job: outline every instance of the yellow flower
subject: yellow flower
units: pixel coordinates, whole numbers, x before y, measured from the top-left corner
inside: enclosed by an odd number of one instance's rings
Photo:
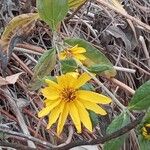
[[[99,106],[98,104],[109,104],[111,101],[111,99],[103,95],[90,91],[89,91],[78,89],[82,86],[88,81],[92,78],[86,73],[83,73],[81,76],[77,77],[77,75],[73,75],[69,73],[57,77],[57,83],[51,80],[47,79],[46,78],[46,82],[48,86],[42,89],[41,91],[43,95],[46,99],[44,100],[45,106],[38,114],[38,117],[43,117],[47,115],[48,115],[49,119],[48,125],[47,128],[48,130],[58,119],[57,131],[58,135],[62,132],[63,128],[68,116],[71,118],[79,134],[80,132],[81,134],[81,122],[88,130],[92,132],[92,124],[87,109],[93,111],[98,114],[102,115],[106,115],[106,111]]]
[[[143,128],[142,129],[142,134],[146,140],[147,139],[150,140],[150,124],[145,124]]]
[[[85,60],[87,58],[82,54],[86,52],[86,50],[82,47],[78,47],[78,45],[75,45],[75,46],[69,49],[67,49],[61,52],[60,55],[60,59],[63,60],[67,58],[73,58],[73,57],[78,60],[81,61]]]

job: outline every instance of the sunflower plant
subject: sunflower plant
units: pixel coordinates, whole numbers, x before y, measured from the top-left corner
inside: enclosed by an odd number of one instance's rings
[[[48,120],[47,129],[50,129],[54,124],[57,125],[57,134],[60,135],[61,134],[66,123],[70,123],[75,126],[78,133],[81,133],[84,128],[88,129],[91,133],[93,130],[92,123],[92,119],[89,112],[91,111],[98,115],[107,115],[107,111],[103,105],[109,104],[113,101],[110,98],[102,94],[97,93],[82,87],[86,86],[86,82],[91,85],[92,78],[99,84],[95,76],[91,75],[90,71],[108,78],[114,77],[116,75],[116,71],[111,63],[108,58],[90,43],[82,39],[77,38],[73,38],[61,39],[59,35],[60,28],[60,24],[67,14],[68,10],[73,6],[75,8],[81,5],[75,1],[59,0],[37,0],[37,4],[38,12],[40,18],[47,23],[52,30],[53,34],[52,44],[53,48],[43,55],[35,68],[36,77],[39,77],[42,82],[44,81],[43,88],[39,89],[44,98],[43,101],[44,106],[38,113],[39,118],[48,116]],[[122,105],[119,101],[115,100],[116,104],[127,113],[121,113],[112,123],[111,130],[114,131],[125,124],[124,120],[130,120],[130,111],[138,109],[145,109],[150,106],[145,104],[141,102],[146,100],[143,95],[138,91],[132,98],[128,108]],[[54,68],[57,63],[57,70],[58,68],[57,76],[55,81],[45,77],[49,75]],[[113,145],[115,143],[119,143],[121,146],[125,140],[126,136],[123,136],[120,142],[118,138],[115,141],[109,142],[109,145]],[[147,127],[143,127],[143,135],[146,135],[148,132]],[[149,94],[148,90],[146,90],[145,94]],[[73,5],[69,5],[71,1]],[[86,1],[82,1],[81,4],[82,4]],[[37,81],[35,85],[37,87]],[[40,86],[41,88],[41,81]]]
[[[39,60],[39,61],[35,68],[33,78],[32,89],[37,90],[38,88],[43,98],[43,107],[39,110],[38,115],[39,118],[45,117],[47,122],[47,129],[49,130],[52,126],[56,125],[56,131],[58,136],[64,131],[64,127],[68,124],[76,128],[77,133],[81,133],[84,129],[90,133],[94,130],[92,119],[93,120],[92,116],[89,114],[92,112],[98,116],[104,116],[108,114],[107,108],[110,107],[112,100],[110,97],[101,94],[90,88],[84,88],[87,84],[91,85],[96,83],[100,86],[104,87],[103,86],[93,73],[109,78],[116,76],[116,71],[113,66],[113,65],[107,57],[90,43],[82,39],[78,38],[67,37],[67,39],[62,38],[59,34],[60,32],[61,23],[65,18],[69,9],[73,10],[81,5],[86,2],[82,0],[78,2],[73,0],[37,0],[37,4],[38,14],[39,18],[47,23],[51,29],[53,35],[52,42],[52,48],[44,53]],[[150,82],[147,82],[138,89],[137,90],[129,103],[129,107],[125,107],[122,103],[112,96],[113,94],[106,88],[104,88],[107,94],[111,96],[116,104],[121,109],[121,113],[114,119],[110,125],[107,124],[108,128],[106,129],[107,134],[111,134],[122,128],[128,124],[132,123],[130,118],[133,117],[132,112],[134,113],[135,110],[144,110],[148,109],[150,104],[149,97],[150,93],[149,92]],[[120,137],[105,143],[104,150],[112,147],[115,149],[120,148],[124,144],[125,140],[129,136],[125,134]],[[141,130],[141,135],[146,139],[150,139],[150,125],[145,123]],[[51,75],[57,79],[54,80],[48,76]],[[107,104],[107,107],[103,106]]]

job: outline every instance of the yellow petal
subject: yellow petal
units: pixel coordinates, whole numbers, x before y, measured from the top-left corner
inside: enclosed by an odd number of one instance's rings
[[[64,60],[66,57],[66,52],[62,51],[64,52],[60,52],[59,56],[60,60]]]
[[[65,75],[60,75],[62,76],[57,76],[57,82],[59,86],[64,87],[67,83],[66,84],[66,79]]]
[[[45,81],[48,85],[49,86],[54,89],[59,89],[60,88],[58,84],[55,82],[51,80],[47,79],[45,79]]]
[[[81,133],[81,124],[79,115],[78,110],[73,102],[72,101],[69,105],[70,109],[69,113],[73,121],[73,123],[74,123],[78,133]]]
[[[42,101],[45,103],[52,102],[54,102],[54,100],[46,99]],[[57,99],[56,98],[56,100],[57,100]]]
[[[72,51],[78,47],[78,44],[74,46],[73,47],[68,49],[68,50]]]
[[[65,88],[71,87],[75,84],[76,80],[72,75],[66,74],[64,75],[58,76],[57,79],[58,84],[62,87]]]
[[[70,73],[66,73],[72,76],[76,79],[78,78],[79,74],[80,73],[74,72],[68,72]]]
[[[103,109],[98,105],[94,103],[87,101],[85,101],[81,100],[83,104],[85,107],[86,108],[93,111],[98,114],[102,115],[106,115],[107,114],[105,110]]]
[[[147,133],[145,132],[142,133],[144,134],[142,135],[147,136]]]
[[[75,54],[84,53],[86,52],[86,49],[82,47],[74,47],[69,50],[73,51],[71,52]]]
[[[85,84],[85,83],[91,79],[91,76],[88,75],[90,74],[84,73],[77,79],[76,85],[75,83],[74,88],[78,89],[79,88]]]
[[[61,112],[58,122],[57,129],[57,133],[59,136],[61,132],[62,132],[64,124],[65,124],[69,111],[69,108],[68,103],[66,103],[63,110],[62,109],[62,114]]]
[[[150,127],[150,124],[146,124],[145,127]]]
[[[64,107],[65,102],[64,104],[63,100],[58,106],[51,110],[49,117],[49,122],[47,126],[47,129],[49,129],[57,120]]]
[[[51,103],[51,105],[44,108],[38,113],[38,116],[39,118],[45,116],[49,114],[51,110],[59,104],[61,100],[56,100],[58,101],[54,101],[52,105]]]
[[[74,102],[76,106],[77,109],[78,107],[78,111],[79,113],[80,119],[84,126],[91,132],[92,132],[92,124],[90,119],[89,114],[82,103],[77,100],[75,101]]]
[[[53,104],[54,102],[54,100],[45,99],[47,100],[45,100],[44,99],[45,107],[47,107]],[[56,102],[57,100],[58,99],[55,100]]]
[[[143,132],[147,132],[146,128],[144,127],[142,128]]]
[[[105,96],[101,94],[99,94],[95,92],[82,90],[78,90],[80,91],[77,91],[77,95],[79,96],[79,99],[81,99],[95,103],[105,104],[109,104],[111,101],[111,99],[110,98]]]
[[[41,91],[44,97],[48,98],[46,99],[54,100],[58,98],[59,98],[59,94],[57,90],[55,90],[50,87],[46,87],[41,90]]]
[[[74,87],[75,82],[76,84],[77,79],[72,76],[73,75],[66,74],[66,76],[68,83],[67,83],[69,87]]]
[[[81,60],[82,61],[86,59],[86,57],[82,54],[75,54],[73,55],[74,57],[75,58],[78,60]]]

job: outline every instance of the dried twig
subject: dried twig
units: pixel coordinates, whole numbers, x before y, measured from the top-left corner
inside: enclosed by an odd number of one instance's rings
[[[128,14],[123,12],[115,7],[104,0],[97,0],[98,3],[106,7],[108,7],[108,8],[113,10],[119,14],[132,21],[134,23],[132,24],[140,25],[138,26],[137,27],[141,26],[139,27],[142,28],[148,31],[149,33],[150,31],[150,26],[142,22],[138,19]]]
[[[12,131],[11,131],[7,129],[0,128],[0,130],[1,132],[13,135],[15,135],[26,138],[43,145],[43,146],[47,146],[52,147],[48,149],[51,150],[60,150],[69,149],[77,146],[86,145],[91,145],[102,144],[108,141],[118,137],[128,132],[134,128],[140,123],[144,116],[144,113],[142,113],[139,117],[124,127],[123,127],[115,132],[112,133],[102,137],[98,137],[97,139],[94,139],[90,141],[80,141],[72,142],[68,144],[61,147],[55,146],[51,144],[44,141],[42,141],[36,138],[29,136],[19,133]]]
[[[17,51],[25,53],[33,54],[39,56],[37,55],[41,56],[42,54],[38,52],[28,49],[24,48],[16,47],[15,46],[14,51]]]
[[[56,146],[51,144],[45,141],[43,141],[39,139],[26,134],[20,133],[6,129],[2,128],[1,127],[0,125],[0,132],[5,133],[11,135],[13,135],[27,139],[39,144],[46,147],[50,147],[54,148],[58,146]]]
[[[28,137],[30,134],[30,133],[25,122],[21,112],[20,111],[18,107],[12,97],[8,89],[6,87],[3,91],[1,88],[1,91],[8,100],[10,105],[12,108],[12,109],[14,112],[18,120],[20,126],[24,134],[26,134]],[[32,148],[36,148],[35,144],[31,141],[30,140],[26,141],[28,142],[28,146]]]
[[[63,147],[59,148],[55,148],[55,150],[60,150],[69,149],[77,146],[86,145],[93,145],[102,144],[108,141],[118,137],[128,132],[137,126],[142,120],[144,116],[144,113],[142,113],[139,117],[124,127],[123,127],[115,132],[114,132],[103,137],[99,137],[96,139],[94,139],[90,141],[81,141],[73,142]]]
[[[118,71],[126,72],[131,73],[135,73],[137,71],[134,69],[125,68],[123,67],[113,66],[114,69]]]
[[[8,147],[22,150],[36,150],[36,148],[32,148],[27,146],[25,146],[21,144],[11,143],[3,141],[0,141],[0,146],[7,149]]]
[[[23,63],[23,62],[16,54],[12,53],[13,58],[14,57],[24,70],[28,72],[28,75],[29,73],[32,77],[33,76],[33,72],[26,66],[27,65]]]
[[[69,126],[69,135],[66,141],[64,141],[66,142],[57,146],[57,147],[61,147],[65,146],[71,142],[74,132],[73,127],[71,126]]]
[[[118,80],[114,78],[109,79],[114,83],[116,84],[123,89],[127,91],[133,95],[135,92],[134,90],[125,84]]]
[[[149,68],[150,66],[150,56],[148,50],[146,46],[146,44],[142,35],[141,37],[140,35],[139,39],[142,45],[143,49],[144,52],[148,63]]]

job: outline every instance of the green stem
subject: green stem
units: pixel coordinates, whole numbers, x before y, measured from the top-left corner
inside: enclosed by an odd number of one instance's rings
[[[60,74],[62,74],[61,64],[59,58],[59,49],[57,44],[58,38],[57,32],[55,30],[53,33],[52,45],[54,49],[55,47],[56,51],[56,56],[57,54],[59,68]]]

